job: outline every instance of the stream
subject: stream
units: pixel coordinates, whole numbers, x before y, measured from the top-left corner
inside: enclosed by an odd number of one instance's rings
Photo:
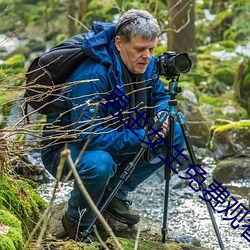
[[[167,224],[169,232],[168,237],[173,238],[177,241],[186,238],[194,238],[198,239],[203,247],[207,247],[216,250],[221,250],[205,203],[198,195],[202,195],[201,191],[195,192],[189,185],[189,181],[181,179],[177,176],[185,176],[185,169],[171,176],[169,191],[168,218]],[[152,223],[159,227],[159,233],[162,227],[162,221],[164,209],[165,181],[163,177],[164,168],[157,172],[137,188],[136,192],[132,192],[128,197],[133,201],[132,208],[138,211],[142,217],[149,219]],[[226,250],[246,250],[250,249],[250,244],[241,234],[245,229],[241,227],[244,224],[249,224],[246,218],[240,223],[240,228],[234,229],[230,226],[230,221],[222,220],[222,214],[215,213],[215,218]],[[72,186],[72,182],[68,182],[61,187],[58,191],[55,203],[59,203],[68,200]],[[202,167],[207,173],[205,177],[207,182],[211,184],[211,174],[216,162],[210,157],[205,157],[202,161]],[[46,201],[50,201],[51,193],[54,183],[54,181],[40,185],[39,189],[42,196]],[[250,187],[250,180],[235,182],[229,184],[235,187]],[[236,194],[229,191],[236,199],[247,207],[249,207],[249,201]]]

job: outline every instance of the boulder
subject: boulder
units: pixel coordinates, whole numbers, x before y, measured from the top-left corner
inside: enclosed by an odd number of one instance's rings
[[[228,121],[227,123],[218,124],[218,123],[211,127],[210,134],[210,141],[209,148],[213,151],[214,157],[217,161],[223,159],[227,157],[238,156],[245,156],[250,157],[250,120],[242,120],[237,122],[232,122]]]
[[[229,158],[224,159],[217,164],[213,171],[213,179],[220,183],[230,183],[231,181],[238,180],[243,180],[250,179],[250,167],[249,169],[250,163],[250,158],[245,157],[241,157],[237,158],[227,157]]]

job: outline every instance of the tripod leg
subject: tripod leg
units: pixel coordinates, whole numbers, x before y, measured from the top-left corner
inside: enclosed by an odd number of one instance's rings
[[[164,207],[163,219],[162,234],[162,242],[165,243],[166,241],[166,236],[168,231],[167,227],[168,207],[169,191],[169,187],[171,176],[171,170],[166,164],[165,167],[165,188]],[[167,145],[172,146],[175,144],[174,143],[174,119],[175,119],[173,115],[170,114],[169,117],[169,131],[167,140],[169,144]],[[174,154],[174,150],[173,147],[171,147],[168,149],[166,148],[166,152],[168,150],[170,153],[172,155]],[[169,154],[166,154],[166,160],[169,165],[171,159]],[[165,148],[166,146],[166,144],[165,143]]]
[[[181,127],[182,132],[184,137],[188,152],[191,159],[191,161],[193,165],[198,165],[198,162],[194,153],[190,140],[188,131],[186,127],[185,120],[183,114],[180,112],[178,112],[177,115],[178,121]],[[210,216],[211,222],[212,220],[213,227],[217,237],[221,250],[225,250],[220,234],[214,215],[213,211],[209,203],[209,202],[206,201],[206,205]],[[207,189],[206,184],[203,182],[202,181],[201,176],[198,175],[197,177],[198,181],[202,182],[201,187],[200,185],[202,193],[206,200],[207,200],[207,196],[205,192],[205,189]]]

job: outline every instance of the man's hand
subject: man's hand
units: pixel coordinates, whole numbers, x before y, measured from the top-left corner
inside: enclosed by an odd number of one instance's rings
[[[168,115],[167,117],[163,123],[161,127],[163,129],[157,133],[164,138],[165,138],[166,133],[169,131],[169,122]],[[154,119],[156,122],[159,118],[162,112],[163,112],[165,111],[160,111],[154,118]],[[155,138],[156,139],[160,138],[157,134]]]

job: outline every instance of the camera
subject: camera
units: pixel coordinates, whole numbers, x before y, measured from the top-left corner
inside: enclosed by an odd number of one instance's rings
[[[168,80],[178,76],[182,73],[187,73],[190,69],[192,65],[192,61],[187,53],[184,53],[176,54],[176,52],[170,51],[166,52],[165,52],[157,58],[156,62],[156,66],[157,72],[160,75],[165,76]]]

